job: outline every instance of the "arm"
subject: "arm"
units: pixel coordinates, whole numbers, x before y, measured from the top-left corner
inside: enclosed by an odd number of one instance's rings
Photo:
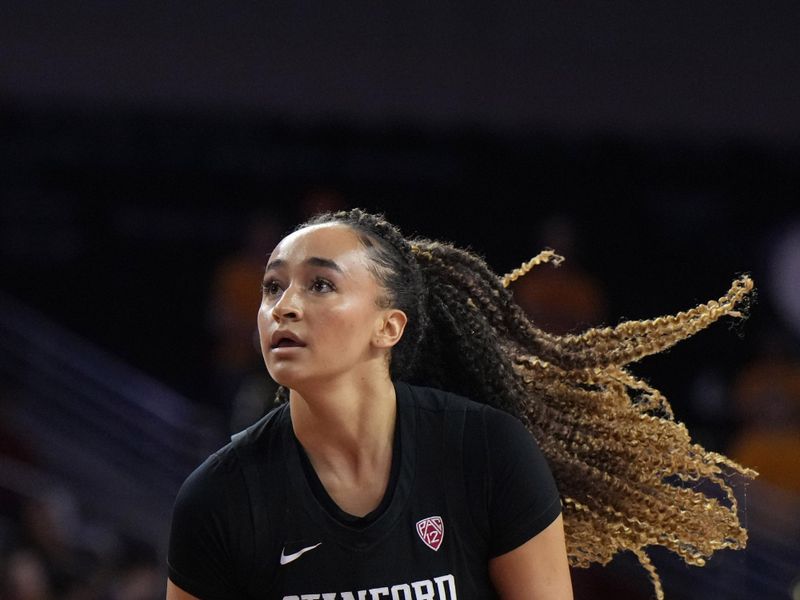
[[[186,592],[177,586],[169,579],[167,581],[166,600],[200,600],[200,599]]]
[[[564,536],[563,519],[560,514],[549,526],[517,548],[490,560],[489,569],[491,580],[502,600],[572,600],[573,596]]]

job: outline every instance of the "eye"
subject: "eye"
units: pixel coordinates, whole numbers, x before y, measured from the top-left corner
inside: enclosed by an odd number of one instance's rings
[[[281,286],[274,278],[269,280],[265,280],[262,284],[262,291],[264,295],[269,296],[274,296],[279,294],[281,290]]]
[[[326,293],[330,292],[335,291],[335,286],[329,281],[325,279],[317,277],[319,278],[315,278],[311,285],[312,291],[322,293]]]

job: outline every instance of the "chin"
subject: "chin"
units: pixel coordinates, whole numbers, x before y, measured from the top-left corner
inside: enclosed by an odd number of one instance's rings
[[[291,380],[294,379],[287,374],[285,369],[277,368],[270,368],[268,364],[267,370],[270,377],[278,384],[285,387],[291,387]]]
[[[303,383],[308,381],[307,373],[300,373],[301,370],[292,365],[280,364],[277,365],[267,366],[267,370],[271,378],[278,384],[287,388],[296,389],[303,386]]]

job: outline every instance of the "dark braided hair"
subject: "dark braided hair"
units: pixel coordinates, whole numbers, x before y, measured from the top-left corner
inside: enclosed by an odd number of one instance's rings
[[[725,316],[742,317],[736,306],[745,304],[753,282],[745,276],[736,281],[723,297],[678,314],[642,321],[626,321],[614,327],[594,328],[579,335],[554,336],[537,328],[515,302],[507,285],[541,262],[560,258],[548,250],[501,279],[476,254],[445,243],[424,239],[407,239],[381,216],[357,209],[320,215],[297,228],[326,223],[341,223],[354,229],[368,253],[373,274],[387,293],[378,302],[404,311],[409,319],[402,340],[392,349],[389,368],[392,378],[448,390],[502,409],[519,417],[537,440],[550,465],[562,496],[568,555],[572,566],[608,563],[618,551],[631,550],[649,573],[658,597],[663,598],[660,580],[644,549],[649,545],[663,545],[692,565],[701,565],[718,548],[744,548],[747,536],[737,517],[738,504],[727,478],[731,473],[753,478],[754,472],[692,442],[684,425],[675,421],[665,396],[623,368],[630,363],[668,348]],[[701,480],[713,482],[723,491],[724,502],[693,484]]]

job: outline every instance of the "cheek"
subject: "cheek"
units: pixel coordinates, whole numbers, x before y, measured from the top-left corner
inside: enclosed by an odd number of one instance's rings
[[[266,322],[265,318],[267,310],[263,302],[262,302],[257,313],[257,326],[260,332],[265,326]]]
[[[325,337],[336,345],[342,346],[344,350],[356,350],[358,346],[362,346],[371,340],[374,317],[369,306],[364,306],[362,302],[353,304],[329,311],[326,316],[326,321],[330,326],[325,328]]]
[[[267,330],[271,317],[271,308],[262,302],[257,314],[257,326],[259,337],[262,341],[269,335]]]

